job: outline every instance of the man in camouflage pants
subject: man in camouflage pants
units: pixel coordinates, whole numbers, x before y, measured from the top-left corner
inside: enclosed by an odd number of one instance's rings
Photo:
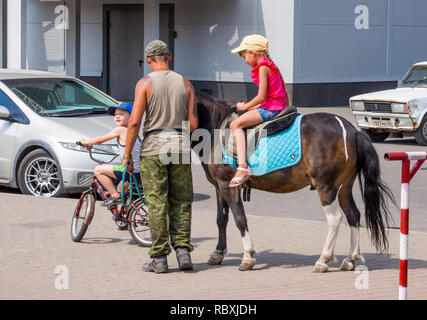
[[[144,265],[143,270],[158,273],[168,273],[167,255],[172,252],[168,242],[170,237],[172,247],[175,249],[180,270],[189,270],[193,269],[190,254],[194,247],[190,244],[191,226],[191,209],[193,198],[193,191],[190,158],[190,144],[189,133],[197,128],[198,124],[197,111],[194,101],[194,92],[190,82],[180,75],[170,70],[168,65],[171,60],[171,55],[166,44],[159,40],[154,40],[147,45],[145,52],[147,62],[153,71],[138,82],[135,91],[135,99],[131,116],[129,121],[125,153],[123,159],[124,167],[128,162],[130,170],[134,164],[131,158],[131,151],[136,140],[144,113],[145,113],[144,132],[144,138],[141,151],[140,169],[145,198],[148,207],[149,225],[151,233],[152,245],[148,255],[154,260]],[[169,230],[166,222],[169,215]]]
[[[153,245],[150,250],[149,255],[153,257],[164,254],[168,255],[171,251],[168,242],[170,236],[172,247],[183,247],[192,252],[193,248],[190,243],[191,223],[191,209],[193,198],[191,164],[175,164],[163,165],[161,157],[157,155],[141,157],[141,177],[144,189],[144,195],[148,206],[149,214],[149,223]],[[166,216],[169,213],[169,233],[168,235]]]

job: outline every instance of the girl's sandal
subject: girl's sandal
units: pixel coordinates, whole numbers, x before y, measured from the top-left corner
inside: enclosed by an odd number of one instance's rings
[[[233,177],[233,178],[230,182],[229,186],[230,188],[239,186],[243,184],[243,183],[247,181],[250,176],[250,170],[248,169],[238,167],[237,170],[243,171],[247,174],[245,176],[241,177]]]

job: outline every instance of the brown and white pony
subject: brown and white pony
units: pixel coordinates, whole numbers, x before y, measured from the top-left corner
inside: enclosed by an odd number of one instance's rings
[[[340,270],[354,270],[355,260],[364,260],[360,254],[359,235],[360,213],[353,198],[352,187],[358,176],[365,209],[365,217],[367,226],[370,231],[372,241],[378,251],[387,251],[388,243],[386,229],[390,215],[387,205],[387,197],[396,205],[394,197],[390,190],[381,180],[378,156],[370,140],[364,133],[357,131],[353,125],[343,118],[336,115],[325,113],[316,113],[303,116],[301,124],[302,154],[301,161],[294,166],[279,170],[260,176],[251,176],[246,183],[248,187],[270,192],[281,193],[293,192],[312,185],[317,192],[329,226],[327,238],[320,256],[313,268],[313,272],[326,272],[328,268],[327,262],[334,261],[334,249],[340,224],[344,215],[351,228],[351,235],[349,253],[340,266]],[[227,102],[215,99],[205,94],[197,94],[197,108],[199,120],[199,127],[209,131],[212,143],[210,154],[198,154],[203,157],[202,163],[207,179],[216,188],[217,202],[217,224],[219,231],[219,237],[216,249],[210,256],[208,263],[214,265],[221,264],[226,253],[226,230],[230,207],[242,238],[244,253],[239,270],[249,270],[255,265],[254,248],[249,232],[241,194],[241,188],[229,188],[229,183],[235,172],[231,166],[223,164],[213,157],[218,157],[219,138],[214,136],[222,121],[232,112],[232,108]],[[193,141],[193,149],[197,145],[197,141]]]

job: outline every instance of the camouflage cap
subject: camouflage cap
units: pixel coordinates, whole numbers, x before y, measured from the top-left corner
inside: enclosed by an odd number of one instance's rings
[[[170,54],[170,51],[167,44],[164,42],[160,40],[154,40],[147,44],[147,45],[145,49],[145,54],[147,57],[156,56],[162,56]]]

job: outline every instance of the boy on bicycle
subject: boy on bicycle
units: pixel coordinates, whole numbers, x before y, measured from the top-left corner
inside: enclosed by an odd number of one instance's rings
[[[84,146],[101,144],[107,141],[115,138],[119,151],[120,157],[120,161],[123,161],[123,155],[124,155],[128,124],[131,112],[132,112],[132,105],[128,103],[121,103],[120,105],[113,107],[109,107],[107,111],[110,115],[113,115],[116,126],[113,130],[103,136],[99,136],[88,140],[81,140],[80,143]],[[123,175],[125,175],[125,185],[123,188],[125,192],[129,186],[130,174],[120,165],[97,165],[94,171],[95,175],[99,181],[107,190],[112,195],[104,200],[107,207],[110,209],[118,205],[121,201],[120,193],[122,186]],[[134,159],[139,159],[141,146],[141,139],[138,137],[132,151],[132,155]],[[134,177],[140,182],[140,176],[139,161],[134,161]],[[116,189],[113,182],[113,178],[120,180],[120,182]]]

